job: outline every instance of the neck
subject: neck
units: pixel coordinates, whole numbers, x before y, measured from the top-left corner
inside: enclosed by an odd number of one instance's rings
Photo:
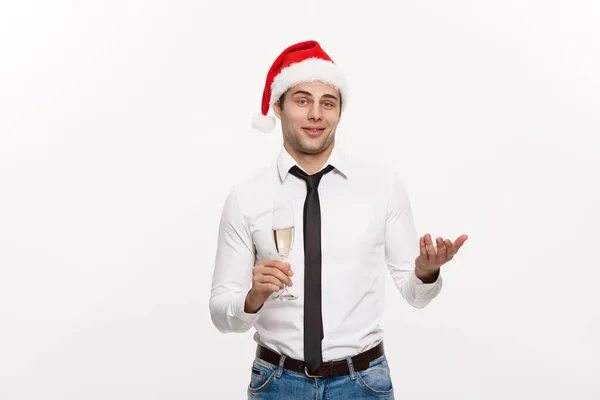
[[[284,147],[286,150],[298,164],[303,169],[310,175],[317,173],[319,171],[329,158],[333,150],[334,144],[322,152],[315,154],[302,153],[297,151],[290,146],[284,142]]]

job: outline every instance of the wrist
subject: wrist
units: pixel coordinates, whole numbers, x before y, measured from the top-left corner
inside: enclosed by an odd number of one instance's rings
[[[439,275],[439,268],[435,270],[424,270],[416,265],[415,270],[415,275],[424,283],[434,283],[437,279]]]
[[[256,297],[255,292],[251,289],[248,293],[245,300],[244,307],[244,312],[247,313],[253,314],[259,311],[264,303],[264,301],[262,301]]]

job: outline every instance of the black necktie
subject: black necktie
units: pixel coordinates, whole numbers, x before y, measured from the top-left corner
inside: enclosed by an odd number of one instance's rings
[[[322,340],[324,336],[322,320],[321,289],[321,222],[320,205],[318,193],[318,185],[323,175],[333,170],[333,166],[329,165],[319,172],[309,176],[297,166],[292,167],[289,172],[293,175],[306,181],[307,193],[304,205],[303,222],[305,269],[304,312],[304,360],[309,374],[314,374],[322,363]]]

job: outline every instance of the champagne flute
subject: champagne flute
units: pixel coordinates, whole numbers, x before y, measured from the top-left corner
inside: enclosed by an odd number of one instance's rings
[[[291,251],[294,241],[295,228],[294,227],[294,218],[293,207],[291,201],[280,201],[274,203],[272,214],[272,227],[274,243],[278,254],[284,263],[285,262]],[[287,287],[284,282],[283,289],[276,298],[283,300],[293,300],[298,299],[298,297],[288,292]]]

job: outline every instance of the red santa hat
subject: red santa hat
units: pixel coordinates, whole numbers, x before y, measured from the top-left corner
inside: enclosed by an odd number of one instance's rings
[[[262,98],[262,113],[254,115],[251,126],[262,132],[269,133],[275,128],[275,118],[267,115],[270,107],[290,88],[299,83],[310,82],[323,82],[331,85],[340,91],[343,101],[343,108],[347,101],[347,82],[343,73],[316,41],[305,41],[291,46],[284,50],[277,58],[268,72]]]

